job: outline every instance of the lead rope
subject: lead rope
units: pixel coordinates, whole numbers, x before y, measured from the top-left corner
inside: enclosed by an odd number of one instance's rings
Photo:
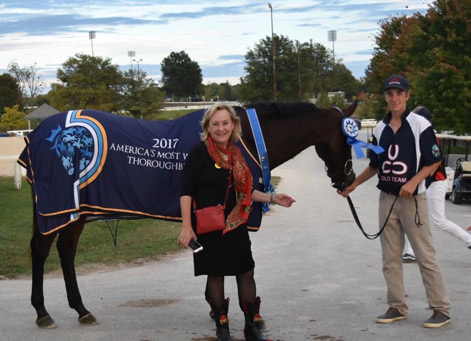
[[[415,205],[416,209],[416,213],[414,218],[416,226],[419,227],[420,227],[424,224],[421,223],[420,216],[418,210],[418,203],[416,197],[414,196]]]
[[[391,207],[383,226],[382,227],[378,233],[374,234],[369,234],[365,232],[359,219],[351,199],[348,195],[347,200],[353,216],[357,225],[365,237],[370,240],[373,240],[379,237],[385,228],[391,214],[394,206],[398,197],[399,196],[396,196]]]
[[[347,200],[353,216],[357,225],[365,237],[370,240],[373,240],[379,237],[385,228],[397,199],[398,199],[398,196],[396,196],[392,204],[389,212],[383,226],[382,227],[378,233],[372,235],[365,232],[359,219],[351,199],[348,195]],[[418,203],[416,198],[414,195],[414,199],[416,211],[414,219],[415,223],[417,227],[421,227],[423,224],[421,223],[420,216],[418,210]]]

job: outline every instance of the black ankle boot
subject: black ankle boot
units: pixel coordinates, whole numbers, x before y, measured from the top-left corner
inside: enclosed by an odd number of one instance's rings
[[[212,320],[215,320],[215,317],[214,308],[210,299],[206,295],[206,300],[210,307],[210,310],[209,315]],[[226,298],[224,301],[224,307],[228,307],[229,303],[229,298]]]
[[[262,333],[262,319],[259,313],[260,305],[261,301],[258,296],[255,300],[255,304],[250,303],[245,300],[242,301],[243,309],[245,316],[245,320],[244,335],[247,341],[270,341]]]
[[[225,303],[223,308],[218,315],[218,313],[215,314],[216,331],[217,341],[232,341],[232,339],[230,335],[228,317],[227,318],[229,302],[229,298],[225,298]]]

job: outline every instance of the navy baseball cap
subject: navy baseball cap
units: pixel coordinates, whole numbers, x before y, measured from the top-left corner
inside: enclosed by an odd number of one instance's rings
[[[429,121],[431,121],[433,117],[434,117],[432,113],[427,107],[423,106],[418,106],[412,111],[415,113],[419,115],[424,117],[425,118]]]
[[[405,91],[409,91],[409,84],[405,77],[404,77],[400,75],[392,75],[386,79],[386,81],[384,85],[384,91],[391,88],[396,88],[401,89]]]

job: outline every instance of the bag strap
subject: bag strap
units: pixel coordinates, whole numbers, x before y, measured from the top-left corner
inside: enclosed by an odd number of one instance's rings
[[[228,183],[226,191],[225,198],[224,202],[223,209],[225,209],[230,187],[232,175],[232,171],[229,171],[229,176]],[[196,209],[196,202],[194,198],[193,199],[193,207],[195,211]]]

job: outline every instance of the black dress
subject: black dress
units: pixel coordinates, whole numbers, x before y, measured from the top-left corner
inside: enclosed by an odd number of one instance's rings
[[[219,231],[198,235],[198,242],[205,248],[200,252],[194,255],[194,264],[195,276],[202,275],[221,276],[242,274],[254,268],[254,262],[251,250],[251,243],[245,223],[244,224],[224,235]],[[215,164],[208,152],[206,145],[202,142],[193,148],[186,159],[183,175],[182,191],[181,195],[187,195],[195,199],[197,208],[223,204],[228,183],[229,171],[221,168]],[[226,218],[236,204],[236,193],[231,185],[225,211]],[[196,219],[192,207],[192,225],[196,234]]]

